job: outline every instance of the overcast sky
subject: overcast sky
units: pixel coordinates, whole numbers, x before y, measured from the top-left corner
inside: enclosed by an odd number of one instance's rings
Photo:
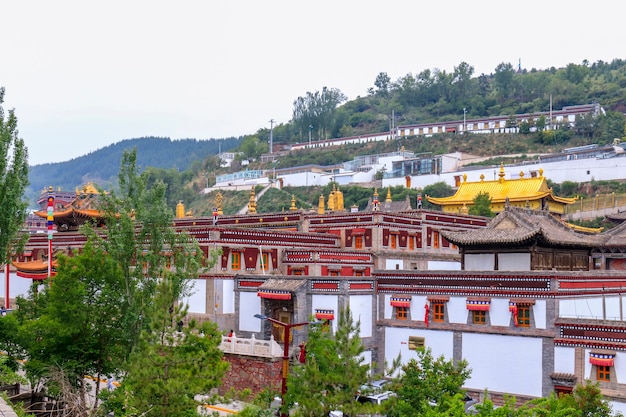
[[[27,142],[30,165],[69,160],[125,139],[147,136],[206,139],[246,135],[275,123],[289,122],[295,98],[325,87],[338,88],[350,99],[366,95],[379,72],[386,72],[392,80],[427,69],[453,70],[462,61],[475,67],[475,75],[492,72],[502,62],[527,69],[552,67],[625,58],[626,32],[623,26],[623,6],[606,0],[592,2],[551,0],[515,2],[497,1],[423,1],[319,0],[307,2],[294,0],[195,1],[115,0],[104,2],[35,0],[31,1],[4,1],[0,9],[0,86],[6,87],[4,109],[15,108],[21,137]]]

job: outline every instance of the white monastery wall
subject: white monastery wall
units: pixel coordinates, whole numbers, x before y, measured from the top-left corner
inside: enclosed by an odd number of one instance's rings
[[[235,291],[234,289],[235,281],[231,279],[221,280],[216,280],[217,289],[219,290],[221,285],[222,291],[217,292],[215,304],[222,304],[222,313],[226,314],[230,314],[235,313]],[[220,292],[223,298],[224,299],[220,300]]]
[[[262,314],[261,307],[261,298],[257,296],[257,292],[240,292],[240,311],[238,319],[239,323],[238,327],[240,331],[260,332],[262,322],[263,321],[253,316],[256,314]]]
[[[535,328],[540,329],[547,329],[547,321],[546,304],[547,306],[546,300],[536,300],[536,304],[532,307],[533,309],[533,313],[535,325]]]
[[[424,305],[426,304],[427,300],[426,296],[413,295],[411,298],[410,309],[410,316],[409,321],[419,321],[423,322],[425,313]],[[394,318],[393,313],[393,306],[391,306],[391,294],[384,294],[384,304],[383,319],[390,319]]]
[[[338,295],[327,295],[313,294],[311,304],[312,310],[309,314],[314,315],[316,309],[333,310],[335,314],[336,319],[332,321],[333,332],[336,331],[337,327],[339,310],[338,305]]]
[[[511,313],[509,310],[509,299],[505,298],[492,298],[491,305],[489,313],[490,323],[493,326],[509,326],[511,319]]]
[[[188,304],[190,313],[194,313],[207,314],[207,304],[206,280],[202,279],[192,279],[191,282],[193,286],[191,290],[192,294],[185,298],[181,300],[183,304]]]
[[[446,305],[449,323],[459,323],[463,324],[467,323],[468,316],[469,312],[466,306],[466,297],[450,297],[450,298]]]
[[[349,297],[349,305],[354,321],[360,321],[360,337],[372,337],[373,335],[372,309],[373,295],[354,295]]]
[[[465,386],[469,388],[480,390],[486,389],[520,395],[542,397],[542,339],[536,338],[470,333],[464,333],[462,342],[463,358],[467,360],[472,373]]]
[[[575,348],[571,347],[565,347],[555,346],[554,351],[554,373],[560,373],[575,374]]]
[[[297,173],[284,175],[280,175],[277,177],[283,180],[283,186],[291,186],[295,187],[302,186],[322,186],[327,184],[331,179],[319,173],[315,172],[303,172]]]
[[[609,401],[610,406],[611,405],[613,413],[615,414],[618,412],[623,413],[621,414],[626,415],[626,403],[622,403],[611,401]]]
[[[617,157],[604,159],[585,159],[551,162],[541,162],[519,165],[505,166],[506,179],[519,178],[519,172],[523,171],[526,177],[530,177],[530,171],[536,172],[542,168],[545,176],[556,183],[562,183],[563,181],[588,182],[592,180],[614,180],[626,178],[626,157]],[[486,180],[496,180],[498,168],[492,167],[481,169],[461,169],[457,171],[447,172],[437,175],[411,176],[411,188],[420,188],[442,181],[455,188],[455,177],[467,175],[468,181],[479,181],[482,174]],[[390,186],[405,185],[405,178],[383,178],[383,188]]]
[[[435,261],[429,260],[427,266],[429,271],[435,270],[456,271],[461,271],[461,263],[457,261]]]
[[[602,302],[602,297],[587,297],[583,298],[562,300],[558,300],[559,310],[559,317],[570,318],[580,318],[599,319],[603,317]]]
[[[499,270],[504,271],[530,271],[531,259],[530,253],[500,253],[498,256],[498,266]]]
[[[402,364],[408,363],[410,359],[417,359],[416,352],[408,348],[408,341],[410,336],[421,337],[425,337],[425,347],[430,348],[434,357],[438,357],[442,355],[448,360],[453,359],[453,332],[449,331],[434,331],[426,329],[413,329],[385,327],[385,362],[390,363],[400,355]]]
[[[404,261],[401,259],[396,259],[388,258],[386,259],[385,260],[385,269],[390,270],[403,270],[404,268]]]
[[[494,267],[494,254],[465,254],[465,271],[492,271]]]
[[[604,296],[605,301],[606,315],[605,320],[624,320],[624,317],[626,317],[626,301],[625,296],[622,295],[618,296]]]

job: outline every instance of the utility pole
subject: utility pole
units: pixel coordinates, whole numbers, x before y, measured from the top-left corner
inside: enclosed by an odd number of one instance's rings
[[[467,132],[466,131],[466,109],[464,106],[463,111],[463,133]]]
[[[269,148],[269,153],[272,154],[273,152],[273,124],[275,121],[276,120],[272,119],[268,122],[270,122],[270,131]]]
[[[312,137],[312,133],[313,125],[309,125],[309,148],[311,148]]]

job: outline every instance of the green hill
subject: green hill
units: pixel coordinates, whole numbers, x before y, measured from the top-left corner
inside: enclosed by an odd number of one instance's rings
[[[64,190],[72,190],[88,182],[94,182],[106,189],[116,182],[122,155],[125,150],[137,149],[137,163],[141,170],[149,167],[154,168],[182,172],[191,170],[194,163],[200,164],[210,156],[217,155],[219,151],[227,151],[238,146],[241,139],[234,138],[201,140],[192,139],[172,140],[168,138],[150,137],[123,140],[80,157],[65,162],[44,164],[31,166],[29,170],[29,177],[30,185],[26,192],[26,197],[33,205],[42,190],[50,186]]]

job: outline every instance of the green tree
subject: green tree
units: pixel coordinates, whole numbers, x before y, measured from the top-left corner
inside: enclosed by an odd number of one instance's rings
[[[241,157],[246,158],[250,160],[257,160],[261,154],[269,150],[269,145],[260,142],[257,136],[246,136],[242,141],[239,147],[239,151],[243,154]]]
[[[577,384],[571,394],[557,395],[553,393],[548,397],[540,398],[531,401],[521,407],[517,410],[517,414],[521,417],[547,416],[588,417],[610,417],[622,416],[620,412],[613,413],[610,404],[602,394],[597,382],[587,380],[582,384]]]
[[[218,387],[224,374],[228,368],[228,362],[223,360],[223,354],[219,347],[222,336],[214,322],[205,322],[199,327],[194,320],[188,325],[184,325],[183,320],[187,312],[186,306],[175,305],[178,281],[172,274],[166,274],[159,282],[152,307],[148,312],[152,319],[148,328],[142,332],[139,344],[131,355],[127,373],[120,388],[116,389],[107,401],[107,411],[113,411],[115,415],[136,415],[161,417],[174,416],[196,416],[199,402],[195,400],[195,395],[209,395],[211,389]]]
[[[493,217],[494,214],[491,209],[492,200],[488,192],[480,192],[474,197],[472,206],[469,208],[468,213],[472,215],[482,216],[489,217]]]
[[[173,230],[173,213],[165,198],[165,184],[159,180],[147,187],[148,173],[139,175],[136,166],[136,149],[123,154],[119,178],[119,189],[100,194],[98,204],[105,217],[106,229],[87,224],[81,230],[88,239],[83,252],[70,257],[61,257],[54,282],[30,293],[28,298],[18,299],[19,308],[15,315],[19,323],[16,339],[29,360],[25,366],[30,379],[39,378],[49,395],[55,395],[65,403],[74,405],[74,415],[86,415],[84,375],[121,375],[128,390],[119,390],[126,408],[120,407],[117,395],[107,399],[107,408],[121,411],[115,415],[131,415],[130,409],[135,409],[146,416],[158,409],[159,415],[184,415],[180,409],[194,409],[193,393],[202,394],[218,384],[226,365],[221,361],[215,327],[207,324],[199,328],[194,324],[183,330],[178,327],[188,310],[179,301],[191,293],[190,278],[197,277],[204,257],[197,242],[190,235]],[[150,383],[141,375],[151,375],[161,381],[163,372],[167,374],[168,383]],[[149,385],[150,392],[140,398],[129,394]],[[145,403],[157,397],[162,398],[158,404]],[[212,254],[209,264],[217,258]]]
[[[317,91],[315,93],[307,92],[305,97],[298,97],[294,102],[293,117],[293,121],[298,128],[301,139],[308,135],[310,125],[316,131],[316,139],[327,139],[329,134],[333,129],[337,109],[338,105],[347,100],[347,98],[339,89],[324,87],[321,92]]]
[[[423,195],[423,209],[436,209],[437,207],[426,199],[427,196],[437,198],[446,197],[450,196],[454,194],[454,190],[448,184],[443,181],[439,181],[441,182],[434,183],[424,187],[421,192]]]
[[[420,416],[432,412],[433,407],[437,407],[439,413],[444,413],[448,410],[457,410],[455,414],[462,409],[462,387],[472,371],[468,368],[468,363],[464,360],[456,362],[447,360],[442,356],[435,358],[429,348],[420,348],[416,351],[418,359],[412,359],[402,367],[402,371],[397,383],[397,399],[386,406],[387,416]]]
[[[72,407],[77,416],[86,414],[91,406],[87,396],[87,386],[84,375],[93,375],[99,380],[101,376],[114,373],[122,364],[117,360],[124,357],[128,337],[118,325],[122,321],[125,312],[123,276],[116,262],[100,249],[87,242],[81,253],[72,257],[60,256],[56,275],[52,283],[39,290],[38,305],[44,309],[33,320],[24,320],[20,329],[23,346],[28,353],[25,368],[31,379],[38,378],[46,382],[47,390]],[[20,301],[20,316],[25,317],[34,304]],[[99,389],[98,383],[94,389],[97,397]]]
[[[350,308],[340,310],[336,333],[332,334],[328,329],[322,326],[311,326],[309,333],[309,338],[306,344],[306,363],[292,368],[292,372],[287,381],[287,393],[286,404],[298,403],[298,414],[305,416],[327,416],[331,410],[340,410],[352,414],[360,405],[355,398],[360,386],[366,382],[368,366],[362,363],[363,359],[361,355],[364,350],[359,331],[360,323],[354,322]]]
[[[504,101],[510,98],[512,94],[514,87],[514,77],[515,73],[513,67],[510,63],[500,63],[495,70],[494,83],[498,97],[499,101]]]
[[[5,90],[3,86],[0,90],[0,265],[9,262],[11,252],[19,251],[28,235],[18,233],[23,228],[27,213],[28,202],[23,199],[24,192],[28,184],[28,152],[23,140],[18,137],[17,120],[14,110],[9,110],[6,116],[3,107]]]
[[[376,88],[375,90],[371,90],[370,94],[374,94],[378,95],[382,97],[388,97],[391,85],[391,80],[386,72],[382,72],[377,75],[374,84]]]

